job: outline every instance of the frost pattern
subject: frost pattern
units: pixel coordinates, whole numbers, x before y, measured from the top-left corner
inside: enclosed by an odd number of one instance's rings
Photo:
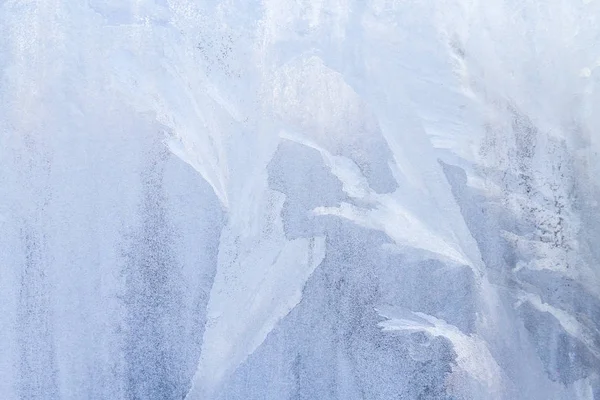
[[[0,392],[5,399],[461,399],[592,400],[600,397],[600,230],[599,93],[598,1],[441,0],[432,2],[381,0],[95,0],[7,1],[0,3],[0,339]]]

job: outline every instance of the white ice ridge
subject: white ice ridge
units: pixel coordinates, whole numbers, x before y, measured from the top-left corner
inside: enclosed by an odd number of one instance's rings
[[[221,383],[251,354],[257,349],[278,322],[290,312],[301,300],[303,287],[310,276],[325,256],[325,241],[323,237],[289,240],[285,239],[280,213],[285,197],[278,192],[268,191],[269,207],[263,207],[263,232],[270,232],[265,236],[242,236],[229,227],[222,233],[217,274],[211,291],[201,357],[192,387],[186,398],[190,400],[212,398]]]
[[[561,309],[546,303],[541,299],[539,295],[520,290],[517,295],[517,300],[516,307],[526,301],[541,312],[550,314],[557,320],[565,332],[577,339],[586,346],[590,353],[600,360],[600,347],[597,343],[597,333],[578,321],[576,317]]]
[[[333,215],[347,219],[363,227],[383,231],[401,247],[420,249],[428,252],[432,256],[461,265],[467,265],[477,269],[479,265],[468,258],[457,243],[455,238],[449,235],[444,235],[445,229],[439,229],[439,234],[427,227],[418,217],[402,204],[402,195],[399,191],[389,194],[378,194],[370,188],[363,174],[353,161],[343,156],[335,156],[325,149],[312,141],[286,131],[282,131],[280,137],[318,150],[332,173],[341,181],[344,190],[350,197],[362,200],[369,207],[360,207],[344,202],[338,207],[317,207],[311,212],[315,215]],[[429,210],[427,214],[436,213],[436,210]]]
[[[379,327],[386,332],[402,331],[407,332],[425,332],[435,337],[441,336],[450,340],[457,355],[456,363],[458,367],[490,390],[490,395],[500,392],[502,385],[502,370],[491,353],[485,341],[476,334],[465,334],[459,328],[433,316],[419,312],[406,311],[402,312],[386,309],[378,309],[378,313],[383,317],[388,319],[379,323]]]

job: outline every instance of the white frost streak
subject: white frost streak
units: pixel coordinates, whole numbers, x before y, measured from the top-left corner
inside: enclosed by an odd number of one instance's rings
[[[264,228],[267,237],[246,237],[242,242],[237,234],[228,227],[222,235],[219,253],[219,267],[211,293],[208,309],[208,317],[199,367],[194,380],[194,385],[186,398],[191,399],[212,398],[219,385],[230,374],[251,354],[256,350],[280,320],[288,314],[301,300],[303,287],[310,276],[325,256],[325,239],[321,237],[308,239],[285,240],[282,223],[279,215],[284,199],[282,195],[270,190],[274,206],[262,208],[270,213],[261,219],[266,221]]]
[[[408,246],[428,251],[444,259],[448,259],[461,265],[471,265],[467,258],[459,251],[442,238],[428,230],[413,216],[403,210],[400,204],[389,202],[385,204],[381,204],[379,208],[371,210],[362,209],[344,202],[339,208],[329,207],[319,207],[314,210],[315,215],[334,215],[345,218],[359,225],[364,227],[383,231],[396,241],[398,245]]]
[[[595,340],[594,338],[595,334],[591,330],[581,323],[573,316],[563,310],[560,309],[543,302],[541,298],[536,294],[520,291],[518,295],[519,303],[528,302],[537,309],[542,312],[548,313],[553,316],[567,333],[582,342],[595,357],[600,359],[600,348],[594,344]]]
[[[318,207],[313,210],[313,215],[333,215],[347,219],[363,227],[383,231],[388,235],[399,245],[424,250],[443,260],[449,260],[460,265],[478,266],[478,263],[473,263],[461,250],[455,243],[455,239],[437,235],[403,205],[400,190],[390,194],[377,194],[369,187],[365,177],[353,161],[343,156],[335,156],[322,147],[310,140],[297,135],[282,131],[281,137],[315,149],[320,152],[326,164],[343,185],[343,189],[350,197],[359,199],[369,204],[371,208],[361,208],[348,203],[343,203],[338,207]]]
[[[466,335],[455,326],[433,316],[418,312],[410,312],[409,318],[396,318],[385,312],[378,312],[384,317],[389,319],[380,323],[379,327],[386,332],[401,331],[422,331],[436,337],[444,337],[451,341],[457,356],[456,360],[458,367],[475,379],[489,388],[491,394],[500,390],[502,382],[501,378],[503,374],[500,367],[490,352],[484,340],[476,335]]]

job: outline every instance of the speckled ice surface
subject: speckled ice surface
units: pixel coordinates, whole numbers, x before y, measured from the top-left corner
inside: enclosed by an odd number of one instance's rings
[[[261,400],[418,400],[600,400],[600,3],[596,0],[4,0],[0,2],[0,398],[4,400]]]

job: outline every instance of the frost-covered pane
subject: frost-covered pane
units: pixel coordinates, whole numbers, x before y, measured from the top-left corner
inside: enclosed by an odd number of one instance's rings
[[[434,0],[135,0],[9,0],[0,3],[0,398],[9,400],[153,399],[194,400],[299,399],[600,400],[600,113],[600,3],[595,0]]]

